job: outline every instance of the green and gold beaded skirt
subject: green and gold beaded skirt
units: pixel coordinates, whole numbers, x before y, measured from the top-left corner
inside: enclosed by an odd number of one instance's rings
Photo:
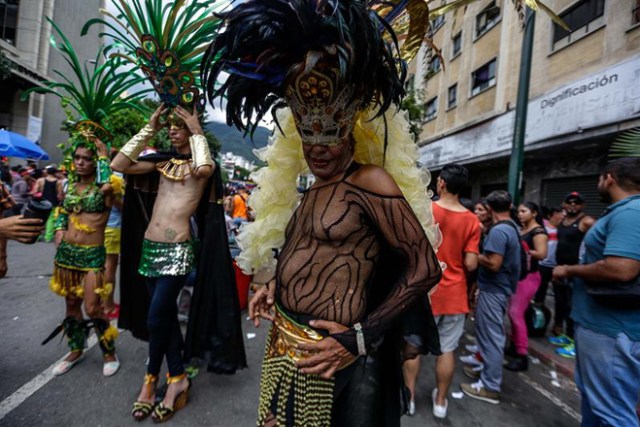
[[[191,240],[183,242],[174,243],[156,242],[145,239],[143,241],[141,258],[138,272],[143,276],[151,278],[165,276],[179,276],[188,274],[193,270],[195,262],[195,255],[194,242]]]
[[[94,272],[96,275],[96,283],[94,289],[95,293],[104,298],[112,292],[112,285],[107,286],[103,286],[104,265],[106,258],[106,252],[103,245],[86,245],[78,244],[62,241],[58,247],[54,259],[54,269],[52,277],[50,281],[50,287],[53,292],[64,297],[71,295],[81,298],[84,296],[84,281],[88,272]]]
[[[262,366],[261,384],[260,389],[258,426],[262,426],[271,416],[275,416],[277,426],[292,426],[319,427],[330,426],[333,401],[334,379],[327,380],[315,375],[301,373],[295,365],[297,361],[312,356],[309,352],[299,350],[296,344],[320,341],[323,337],[311,328],[297,323],[288,317],[276,306],[276,312],[274,320],[269,332],[265,354]]]

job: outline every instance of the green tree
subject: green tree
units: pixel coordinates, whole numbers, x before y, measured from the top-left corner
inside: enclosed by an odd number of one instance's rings
[[[250,171],[240,166],[235,165],[234,170],[234,179],[239,180],[245,181],[249,179]]]
[[[4,51],[5,50],[0,50],[0,80],[4,80],[6,79],[10,76],[13,65],[12,61],[8,58],[7,57]]]
[[[110,115],[106,124],[110,131],[113,137],[110,142],[112,147],[119,149],[147,123],[150,115],[160,105],[159,101],[147,98],[136,103],[148,112],[144,113],[134,108],[129,108],[118,110]],[[161,151],[171,151],[171,144],[168,134],[167,129],[163,127],[154,137],[150,142],[149,145]],[[221,145],[215,136],[209,132],[205,130],[205,136],[213,153],[219,152]],[[70,110],[66,109],[68,120],[63,123],[63,130],[67,131],[71,133],[75,122]]]
[[[408,94],[403,100],[400,109],[407,111],[410,125],[410,131],[413,135],[414,141],[418,143],[421,134],[424,112],[424,105],[417,100],[416,92],[412,90]]]

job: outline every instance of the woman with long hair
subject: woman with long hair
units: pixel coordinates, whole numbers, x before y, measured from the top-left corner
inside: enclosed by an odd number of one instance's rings
[[[522,242],[526,243],[527,265],[521,267],[527,269],[525,277],[519,281],[515,294],[511,298],[508,313],[512,327],[512,347],[507,350],[507,354],[515,358],[504,367],[513,371],[523,371],[528,369],[528,333],[525,321],[524,315],[529,303],[535,295],[541,283],[541,277],[538,268],[539,261],[546,258],[547,250],[548,236],[543,225],[543,221],[540,209],[535,203],[526,201],[518,205],[517,216],[521,225],[520,236]]]
[[[485,236],[492,224],[492,219],[491,212],[485,200],[481,199],[474,205],[474,212],[478,218],[481,224],[482,228],[482,235]]]

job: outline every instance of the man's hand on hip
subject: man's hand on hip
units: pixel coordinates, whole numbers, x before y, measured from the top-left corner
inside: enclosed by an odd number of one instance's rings
[[[325,379],[329,379],[333,377],[336,371],[352,362],[356,357],[346,349],[336,340],[329,336],[315,343],[305,344],[299,344],[299,349],[315,353],[315,355],[303,360],[298,361],[296,365],[304,374],[315,374]],[[326,330],[331,334],[335,334],[343,332],[350,328],[338,323],[324,320],[314,320],[309,323],[313,328]]]

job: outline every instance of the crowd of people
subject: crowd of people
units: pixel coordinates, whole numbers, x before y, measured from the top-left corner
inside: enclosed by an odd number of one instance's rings
[[[271,322],[262,363],[258,412],[259,426],[399,426],[402,413],[415,413],[416,387],[421,355],[435,355],[435,385],[431,393],[433,416],[446,419],[457,348],[472,312],[478,349],[464,359],[464,373],[476,381],[459,386],[468,397],[498,405],[504,368],[515,371],[528,370],[528,309],[532,301],[545,305],[550,282],[556,309],[550,337],[566,357],[576,357],[584,425],[639,425],[635,412],[640,386],[640,314],[638,301],[640,268],[640,158],[613,160],[602,171],[597,190],[610,205],[598,221],[584,214],[584,198],[576,191],[567,195],[562,206],[543,209],[528,200],[515,206],[508,191],[493,191],[475,205],[459,197],[470,181],[463,165],[445,165],[436,182],[437,199],[432,202],[407,119],[396,111],[405,92],[405,59],[416,54],[420,43],[406,43],[414,52],[401,52],[392,28],[364,2],[263,2],[252,0],[235,4],[220,16],[224,29],[195,52],[203,54],[202,61],[188,61],[201,40],[189,42],[190,49],[159,49],[169,35],[138,33],[140,45],[132,50],[162,101],[144,127],[111,158],[104,140],[110,133],[98,123],[105,117],[86,110],[72,137],[66,160],[73,168],[65,184],[52,167],[39,179],[27,168],[12,173],[11,212],[19,215],[37,194],[58,204],[50,218],[56,246],[50,289],[65,299],[65,318],[43,343],[64,331],[70,351],[54,368],[54,374],[63,375],[84,359],[85,339],[93,328],[102,352],[104,377],[115,375],[121,367],[115,350],[118,331],[109,319],[118,316],[118,325],[148,343],[148,364],[130,415],[137,421],[165,422],[187,404],[192,385],[186,364],[200,358],[211,372],[231,374],[246,366],[239,305],[228,238],[231,231],[241,251],[234,260],[247,274],[264,273],[271,279],[252,296],[248,311],[255,325]],[[268,111],[274,112],[277,125],[270,145],[260,154],[268,165],[253,175],[257,186],[250,196],[242,185],[227,195],[200,122],[204,98],[193,85],[200,80],[210,102],[225,99],[227,122],[250,134]],[[42,232],[46,222],[15,216],[0,221],[0,236],[18,239]],[[180,327],[177,300],[187,282],[194,284],[185,335]],[[147,145],[166,126],[172,147],[171,152],[148,152]],[[113,301],[119,235],[121,241],[120,308]],[[300,194],[297,187],[298,175],[311,171],[316,181]],[[134,26],[148,18],[128,9],[128,25]],[[162,8],[176,21],[182,1]],[[166,387],[159,387],[162,362],[167,361]],[[175,56],[177,66],[191,67],[169,76]],[[126,187],[115,178],[114,170],[126,176]],[[507,344],[505,317],[509,318],[511,343]],[[211,23],[209,17],[188,26]]]
[[[585,281],[602,280],[605,275],[582,264],[620,262],[625,272],[617,271],[614,278],[631,286],[637,281],[639,244],[637,227],[629,227],[622,218],[637,212],[640,179],[633,167],[639,164],[637,159],[629,158],[611,162],[603,171],[598,187],[602,200],[619,205],[620,217],[606,215],[615,208],[609,207],[600,222],[585,213],[584,197],[576,191],[566,194],[562,206],[546,208],[525,200],[515,208],[507,191],[494,191],[474,205],[459,196],[469,182],[468,172],[463,166],[452,164],[444,167],[437,180],[437,200],[434,204],[434,216],[444,238],[437,255],[443,267],[443,277],[430,297],[440,336],[441,355],[435,359],[435,386],[431,394],[433,415],[438,418],[446,418],[448,406],[447,395],[451,385],[455,368],[453,352],[457,348],[465,326],[465,316],[472,315],[477,345],[466,345],[472,353],[461,357],[464,374],[478,381],[460,386],[468,397],[495,404],[499,404],[503,369],[523,371],[528,369],[528,337],[533,331],[547,333],[549,342],[559,346],[555,353],[568,358],[576,358],[576,344],[580,344],[579,338],[574,341],[574,318],[582,319],[583,351],[578,353],[578,384],[582,392],[584,425],[636,425],[637,382],[627,381],[622,373],[607,371],[615,377],[595,374],[597,361],[609,363],[618,356],[629,372],[638,372],[638,354],[629,348],[637,337],[637,326],[630,319],[638,320],[637,290],[627,295],[632,301],[610,303],[602,307],[585,292]],[[411,395],[408,413],[415,413],[415,394],[419,363],[417,359],[404,362],[405,379]],[[554,307],[553,323],[547,318],[535,325],[533,306],[543,307],[549,303]],[[603,352],[590,352],[587,346],[598,342]],[[621,409],[611,399],[624,401],[624,414],[618,413]],[[587,234],[591,227],[599,230],[599,237]],[[619,240],[625,229],[629,233],[626,241]],[[578,290],[582,295],[572,299],[573,290]],[[550,309],[537,312],[549,317]],[[611,387],[611,393],[603,393],[604,387]],[[580,305],[572,308],[572,300]],[[507,345],[508,329],[511,340]],[[505,356],[510,360],[503,365]]]

